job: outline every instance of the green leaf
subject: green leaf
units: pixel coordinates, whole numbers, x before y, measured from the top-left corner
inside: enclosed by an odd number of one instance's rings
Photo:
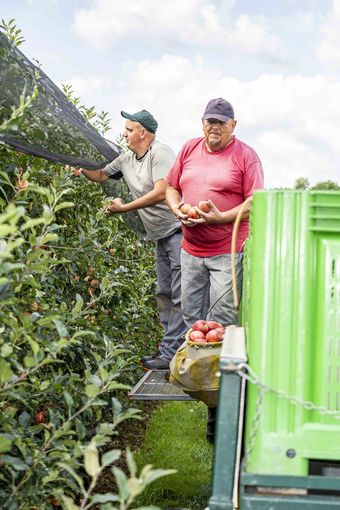
[[[63,392],[64,396],[67,406],[68,406],[69,414],[70,415],[72,414],[72,410],[74,403],[74,401],[71,395],[66,391]]]
[[[73,316],[79,314],[81,311],[83,307],[84,301],[82,297],[78,294],[76,294],[76,303],[74,307],[71,312]]]
[[[91,336],[95,337],[96,336],[95,332],[87,330],[81,330],[83,331],[79,331],[73,334],[72,339],[72,340],[80,337]]]
[[[102,467],[105,467],[115,462],[120,458],[121,454],[121,450],[117,449],[113,449],[113,450],[107,452],[103,454],[102,459]]]
[[[98,450],[94,441],[92,440],[89,445],[85,448],[84,453],[84,466],[87,474],[93,477],[98,476],[101,471],[101,467],[99,461],[99,454]]]
[[[6,361],[4,359],[0,359],[0,382],[1,384],[6,382],[12,377],[13,373],[11,369],[11,365]]]
[[[91,398],[95,396],[99,393],[100,393],[100,388],[97,386],[93,384],[90,384],[85,387],[85,392],[88,397]]]
[[[34,367],[36,364],[36,360],[31,356],[26,356],[25,355],[24,360],[25,367],[30,368]]]
[[[120,414],[122,410],[122,405],[120,401],[115,397],[112,397],[111,401],[112,405],[112,407],[114,414]]]
[[[55,233],[48,233],[42,237],[41,240],[41,244],[46,244],[51,241],[55,241],[59,239],[58,235]]]
[[[119,502],[120,500],[119,496],[112,493],[108,493],[104,494],[97,494],[92,497],[94,498],[91,498],[91,503],[93,504],[111,502]]]
[[[173,474],[177,472],[177,470],[173,469],[166,469],[168,470],[162,469],[154,469],[156,470],[151,470],[147,473],[143,473],[144,470],[142,470],[141,477],[143,474],[145,485],[149,485],[150,484],[159,478]]]
[[[60,338],[70,337],[67,329],[63,323],[59,320],[57,319],[53,319],[53,323],[54,323],[58,332]]]
[[[20,228],[21,233],[22,232],[30,228],[32,228],[40,224],[44,224],[45,222],[43,218],[38,218],[34,219],[30,219],[25,222]]]
[[[73,207],[75,204],[72,202],[62,202],[55,207],[54,212],[56,212],[62,209],[67,208]]]
[[[137,468],[130,448],[128,447],[127,446],[126,453],[126,458],[127,464],[131,478],[136,477]]]
[[[7,452],[11,450],[11,446],[13,441],[13,436],[12,436],[9,434],[0,434],[0,451],[3,452]]]
[[[0,457],[0,462],[2,462],[12,465],[15,470],[20,471],[25,471],[28,469],[28,465],[20,459],[16,457],[12,456],[4,455]]]
[[[66,470],[74,479],[78,484],[83,493],[84,490],[84,487],[83,482],[79,475],[74,471],[72,467],[65,463],[59,462],[58,465],[59,466],[64,470]]]
[[[11,355],[13,351],[13,347],[8,344],[3,344],[1,348],[1,355],[4,359],[5,358]]]
[[[34,340],[30,337],[28,336],[26,337],[34,355],[34,356],[38,356],[37,355],[40,349],[39,344]]]
[[[120,468],[114,467],[112,469],[113,474],[114,474],[121,498],[125,501],[129,496],[130,494],[129,489],[127,483],[127,478],[125,474]]]
[[[145,485],[142,480],[135,477],[131,477],[127,482],[127,486],[129,491],[132,498],[134,498],[140,494],[142,493],[145,488]]]
[[[4,224],[6,225],[0,225],[0,237],[5,237],[17,231],[17,229],[16,225],[8,225]]]
[[[63,494],[62,499],[65,505],[66,510],[79,510],[80,508],[79,506],[75,504],[73,499],[64,495]]]

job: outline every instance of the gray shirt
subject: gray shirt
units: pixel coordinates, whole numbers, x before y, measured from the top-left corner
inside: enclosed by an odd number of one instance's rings
[[[155,182],[165,178],[175,159],[175,155],[170,147],[154,139],[145,155],[141,158],[137,159],[136,154],[131,151],[124,153],[107,165],[103,170],[108,177],[112,177],[119,172],[122,173],[134,200],[143,196],[153,190]],[[181,227],[180,223],[175,217],[164,201],[146,208],[140,209],[138,211],[147,233],[148,239],[153,240],[161,239],[169,236]]]

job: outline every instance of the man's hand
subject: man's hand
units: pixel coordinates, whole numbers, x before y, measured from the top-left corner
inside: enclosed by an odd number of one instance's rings
[[[181,208],[184,203],[185,202],[181,201],[173,207],[173,212],[175,215],[185,226],[189,227],[196,226],[188,219],[188,215],[181,212],[180,208]]]
[[[108,214],[115,214],[123,212],[123,207],[124,205],[121,198],[116,198],[111,200],[105,212]]]
[[[78,176],[82,174],[82,170],[84,169],[80,168],[70,167],[70,171],[71,170],[73,175],[76,176]]]
[[[225,223],[225,219],[223,214],[215,205],[211,200],[207,200],[211,209],[206,213],[201,210],[196,206],[194,206],[195,210],[200,215],[200,219],[189,219],[187,220],[193,224],[221,224]]]

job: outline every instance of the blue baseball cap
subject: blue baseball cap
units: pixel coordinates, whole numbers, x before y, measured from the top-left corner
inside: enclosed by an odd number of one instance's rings
[[[230,119],[234,119],[234,111],[232,105],[227,101],[221,97],[217,98],[209,101],[204,112],[202,120],[209,119],[216,119],[226,123]]]

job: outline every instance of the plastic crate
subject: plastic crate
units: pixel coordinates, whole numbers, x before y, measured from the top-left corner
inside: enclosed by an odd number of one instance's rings
[[[258,423],[253,424],[258,406],[259,385],[248,384],[246,411],[246,451],[251,445],[250,436],[256,431],[254,444],[247,458],[247,471],[253,473],[274,474],[307,475],[312,460],[340,461],[340,420],[313,410],[308,410],[300,401],[309,401],[333,411],[340,411],[340,192],[322,191],[264,191],[255,193],[251,217],[251,233],[248,241],[244,283],[242,319],[246,334],[249,363],[261,382],[271,389],[281,391],[299,402],[295,405],[286,398],[281,398],[275,393],[266,391],[260,411]]]

